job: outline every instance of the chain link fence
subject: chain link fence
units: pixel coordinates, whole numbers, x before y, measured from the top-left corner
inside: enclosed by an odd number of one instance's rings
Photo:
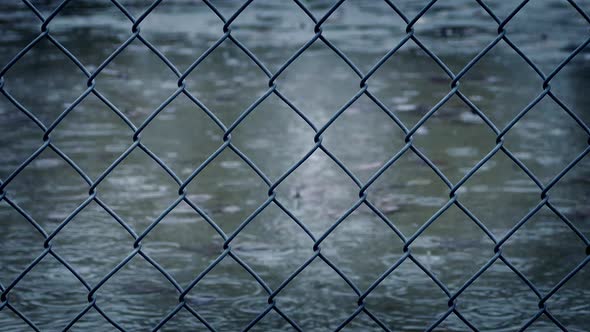
[[[111,316],[100,301],[99,290],[134,258],[142,257],[176,289],[177,304],[153,326],[153,330],[163,329],[180,311],[188,312],[208,330],[218,330],[200,311],[200,307],[187,299],[187,295],[222,261],[233,260],[259,284],[264,291],[267,301],[266,308],[253,316],[243,330],[253,329],[268,315],[274,312],[296,331],[304,330],[300,323],[284,310],[279,295],[304,271],[314,262],[322,261],[349,286],[349,290],[356,298],[355,308],[334,330],[343,330],[361,314],[365,314],[379,328],[389,331],[393,328],[379,318],[365,301],[381,284],[405,262],[414,263],[448,298],[447,309],[430,322],[424,322],[424,330],[436,330],[449,316],[454,315],[465,324],[466,329],[479,330],[460,310],[461,295],[495,263],[502,262],[523,282],[537,299],[538,307],[522,326],[511,327],[523,331],[542,318],[549,319],[557,330],[568,330],[547,304],[552,297],[586,266],[590,259],[590,239],[555,204],[550,192],[590,151],[588,146],[548,181],[540,180],[505,143],[508,133],[541,101],[549,99],[559,105],[563,117],[570,117],[590,137],[590,129],[579,116],[562,101],[552,89],[551,82],[590,42],[590,34],[549,72],[541,70],[511,38],[511,30],[505,27],[527,6],[529,1],[514,1],[514,9],[502,19],[482,0],[474,0],[497,25],[497,36],[458,71],[454,71],[421,40],[416,24],[438,1],[431,0],[415,15],[409,15],[399,8],[393,0],[384,0],[393,15],[405,21],[405,36],[368,70],[363,71],[322,32],[324,24],[346,0],[335,1],[322,16],[315,15],[303,0],[292,0],[313,24],[313,36],[285,61],[277,70],[271,71],[246,44],[241,42],[232,31],[233,24],[254,0],[245,1],[232,15],[224,15],[211,0],[202,0],[224,25],[218,39],[185,70],[181,70],[153,43],[142,34],[142,23],[163,1],[155,1],[137,16],[118,0],[110,1],[133,24],[128,38],[95,68],[89,69],[51,33],[50,24],[70,1],[64,0],[48,14],[44,14],[31,0],[22,1],[38,19],[41,31],[0,70],[0,91],[5,99],[25,115],[40,129],[37,149],[8,175],[0,180],[0,198],[19,214],[43,237],[42,252],[11,280],[0,284],[0,312],[11,312],[35,331],[41,330],[28,312],[13,304],[11,294],[32,269],[51,256],[70,272],[87,291],[87,305],[76,315],[68,318],[62,329],[68,331],[92,312],[99,313],[114,329],[125,331],[126,327]],[[59,49],[86,77],[86,88],[52,123],[46,123],[9,92],[5,75],[41,41],[48,41]],[[235,143],[232,134],[270,96],[277,97],[313,130],[313,147],[276,179],[272,179],[245,153]],[[504,244],[543,208],[549,208],[585,245],[580,247],[585,257],[567,274],[547,291],[539,289],[503,252]],[[481,59],[499,44],[508,45],[538,76],[539,94],[503,127],[498,127],[461,89],[461,81]],[[367,97],[404,133],[403,146],[364,182],[323,143],[324,134],[360,97]],[[452,97],[457,97],[495,133],[494,147],[457,181],[453,182],[414,142],[415,135]],[[448,88],[446,95],[424,113],[420,120],[410,127],[371,91],[369,79],[406,44],[414,44],[428,55],[447,76]],[[333,51],[333,56],[345,62],[358,78],[358,91],[324,123],[314,122],[283,93],[278,80],[289,67],[315,44],[323,44]],[[177,78],[175,91],[140,124],[136,124],[101,92],[97,84],[100,75],[132,42],[142,42]],[[506,156],[537,186],[538,204],[502,236],[497,236],[469,209],[462,202],[461,187],[499,153]],[[329,228],[320,234],[311,231],[306,224],[292,212],[276,190],[318,150],[323,151],[358,187],[358,199],[344,213],[334,218]],[[224,122],[187,88],[186,79],[223,43],[234,43],[267,78],[267,89],[231,123]],[[456,289],[451,289],[422,261],[413,253],[413,245],[451,206],[460,209],[493,243],[488,261]],[[336,262],[322,252],[322,244],[351,215],[361,207],[366,207],[404,243],[400,258],[366,288],[359,287]],[[177,174],[165,161],[141,141],[144,131],[178,96],[185,96],[218,127],[223,131],[218,148],[186,177]],[[188,185],[225,151],[233,151],[267,186],[267,197],[233,232],[226,232],[199,204],[189,197]],[[144,240],[180,203],[187,203],[223,240],[220,255],[188,283],[181,283],[142,248]],[[52,136],[81,102],[91,95],[95,96],[131,129],[131,145],[96,177],[90,175],[54,143]],[[396,224],[395,217],[381,211],[368,192],[369,188],[404,156],[413,154],[426,164],[448,188],[448,201],[411,234],[403,233]],[[99,186],[135,151],[141,151],[162,168],[177,186],[177,199],[142,231],[133,228],[103,200]],[[276,287],[271,287],[260,274],[243,259],[232,243],[253,220],[272,205],[284,212],[313,243],[308,258]],[[18,203],[18,196],[11,195],[10,184],[47,149],[53,151],[87,183],[87,198],[49,233]],[[134,239],[129,244],[128,255],[97,282],[90,282],[53,247],[52,242],[90,203],[96,203]],[[567,2],[590,27],[590,16],[573,0]]]

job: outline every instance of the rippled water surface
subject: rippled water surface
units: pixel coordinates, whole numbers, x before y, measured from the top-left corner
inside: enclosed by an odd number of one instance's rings
[[[273,182],[314,147],[314,130],[279,98],[271,94],[230,134],[233,143]],[[545,185],[588,147],[588,134],[553,101],[545,97],[504,136],[504,145]],[[4,75],[4,89],[48,127],[85,90],[87,77],[62,53],[45,38]],[[453,293],[494,256],[494,242],[456,206],[451,206],[409,246],[413,256]],[[586,258],[586,245],[557,215],[544,206],[503,245],[502,254],[544,294]],[[276,198],[318,238],[358,200],[359,187],[320,149],[276,187]],[[501,130],[543,90],[543,81],[506,42],[500,42],[460,80],[460,90]],[[361,96],[324,132],[322,144],[364,183],[405,145],[403,132],[397,124],[366,96]],[[277,88],[319,128],[359,91],[359,76],[329,48],[318,40],[276,79]],[[496,146],[496,134],[455,95],[416,131],[412,143],[455,184]],[[368,81],[369,90],[410,129],[451,90],[451,80],[424,51],[410,41],[376,71]],[[458,190],[458,198],[499,240],[541,201],[541,189],[509,158],[500,151]],[[402,240],[372,211],[362,204],[320,244],[322,253],[363,292],[404,254]],[[449,188],[425,162],[409,150],[367,189],[368,198],[408,239],[449,200]],[[97,197],[139,235],[178,199],[178,183],[144,152],[137,148],[96,187]],[[141,141],[183,181],[223,144],[223,132],[204,111],[182,94],[152,120],[141,134]],[[136,39],[96,77],[96,88],[137,127],[177,89],[177,76],[152,52]],[[313,254],[314,241],[282,210],[272,203],[231,241],[232,251],[274,290]],[[268,77],[230,40],[225,41],[186,78],[186,86],[226,127],[268,90]],[[266,183],[230,149],[226,149],[186,186],[187,197],[229,235],[269,197]],[[182,201],[141,241],[142,249],[184,288],[223,252],[223,238],[192,207]],[[53,150],[47,148],[6,186],[7,195],[49,234],[88,198],[89,185]],[[84,99],[51,133],[51,141],[95,181],[133,142],[131,128],[93,94]],[[134,249],[134,238],[96,202],[91,202],[51,239],[52,249],[70,264],[92,288]],[[130,331],[150,330],[178,304],[178,291],[160,272],[138,255],[96,291],[96,303],[115,321]],[[564,0],[531,1],[505,28],[512,41],[547,74],[588,37],[589,24]],[[322,25],[323,34],[365,73],[405,36],[405,23],[383,1],[347,1]],[[438,1],[415,26],[415,35],[456,73],[497,36],[497,25],[475,1]],[[539,298],[512,270],[498,260],[457,298],[458,311],[479,330],[514,331],[536,314]],[[187,303],[219,331],[241,330],[267,307],[267,291],[236,262],[227,256],[187,294]],[[366,307],[393,331],[422,331],[448,310],[448,297],[423,271],[407,259],[365,299]],[[255,54],[272,73],[314,35],[314,23],[293,2],[256,0],[232,24],[232,35]],[[304,330],[331,331],[357,309],[357,295],[337,273],[318,258],[276,296],[277,306]],[[47,256],[20,280],[8,295],[8,302],[32,320],[41,330],[60,330],[87,305],[88,290],[55,258]],[[223,34],[223,23],[200,1],[164,1],[141,23],[141,33],[182,72]],[[131,35],[131,22],[109,1],[72,1],[49,25],[50,33],[92,72]],[[0,284],[6,288],[44,249],[44,237],[4,200],[0,204]],[[3,95],[0,99],[0,178],[4,180],[43,144],[43,131]],[[586,156],[548,192],[553,205],[585,235],[590,235],[590,163]],[[551,313],[573,332],[590,328],[590,272],[586,266],[546,303]],[[551,82],[551,89],[584,123],[590,123],[590,53],[582,50]],[[0,7],[0,62],[2,66],[39,34],[40,22],[22,3],[1,2]],[[202,330],[206,328],[183,308],[163,330]],[[113,329],[93,308],[73,328],[82,332]],[[286,331],[291,327],[274,311],[257,324],[258,330]],[[2,331],[27,331],[27,326],[6,308],[0,311]],[[381,330],[362,312],[347,327],[354,331]],[[453,314],[438,327],[442,331],[463,331],[469,329]],[[395,1],[410,18],[426,4],[422,1]],[[488,5],[504,19],[517,4],[495,0]],[[150,3],[146,1],[121,1],[136,18]],[[304,1],[318,18],[332,5],[327,1]],[[544,315],[530,329],[536,331],[554,331],[558,328]],[[214,2],[227,18],[240,6],[238,1]],[[46,16],[57,5],[57,1],[33,1]],[[590,2],[578,1],[583,9],[590,10]]]

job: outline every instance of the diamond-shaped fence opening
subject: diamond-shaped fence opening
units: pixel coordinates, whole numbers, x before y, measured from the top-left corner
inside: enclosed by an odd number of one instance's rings
[[[281,330],[311,331],[426,330],[586,330],[590,296],[587,272],[590,259],[588,156],[590,152],[588,57],[590,18],[582,1],[385,0],[365,1],[219,1],[26,0],[0,4],[0,225],[0,329],[5,331],[84,330]]]

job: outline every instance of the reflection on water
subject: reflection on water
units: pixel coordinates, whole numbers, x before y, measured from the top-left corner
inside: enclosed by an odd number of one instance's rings
[[[232,134],[232,141],[273,181],[313,148],[313,130],[276,96],[266,99]],[[506,136],[505,145],[545,184],[587,147],[587,134],[549,98],[536,105]],[[415,257],[454,292],[494,255],[494,244],[459,208],[451,207],[410,246]],[[544,294],[586,257],[585,245],[549,208],[543,208],[505,244],[503,253]],[[86,77],[48,41],[42,41],[5,75],[5,89],[48,125],[85,90]],[[358,187],[319,149],[276,189],[278,199],[318,237],[358,199]],[[542,91],[542,81],[510,47],[501,42],[461,79],[461,89],[500,129]],[[367,97],[361,97],[324,133],[324,145],[364,182],[404,145],[403,131]],[[449,91],[450,80],[422,50],[409,42],[368,80],[370,90],[410,128]],[[277,79],[279,89],[319,127],[358,91],[358,77],[327,47],[318,41]],[[184,180],[223,143],[223,132],[189,99],[181,95],[151,122],[141,136],[142,142]],[[413,136],[415,145],[455,183],[495,146],[495,134],[455,96]],[[540,201],[540,190],[508,157],[499,153],[459,190],[459,198],[497,237],[501,237]],[[408,152],[368,189],[369,198],[408,238],[448,201],[448,188],[424,162]],[[363,291],[403,254],[403,242],[370,210],[363,206],[349,216],[321,245],[322,251]],[[176,76],[142,44],[135,41],[97,76],[97,89],[138,126],[176,89]],[[271,204],[231,242],[236,253],[274,289],[313,254],[313,242],[283,211]],[[98,196],[139,234],[177,198],[178,185],[150,158],[138,148],[98,186]],[[202,209],[228,234],[266,200],[268,188],[262,180],[230,150],[226,150],[187,186],[188,197]],[[187,88],[227,125],[267,90],[267,78],[237,47],[228,41],[211,54],[187,79]],[[90,95],[51,134],[52,142],[94,179],[131,145],[132,130],[97,98]],[[222,252],[222,239],[191,207],[181,202],[142,242],[144,250],[185,287]],[[88,197],[88,186],[57,154],[47,149],[6,187],[9,195],[49,233]],[[159,322],[179,302],[175,288],[139,255],[96,292],[97,302],[111,318],[130,330],[147,330]],[[65,258],[93,286],[133,250],[133,238],[96,203],[91,203],[53,239],[53,249]],[[587,38],[588,25],[565,1],[533,1],[505,27],[513,41],[547,73]],[[417,36],[456,73],[496,36],[497,24],[472,0],[437,3],[415,26]],[[404,36],[405,25],[384,2],[348,1],[324,24],[323,33],[365,72]],[[447,296],[415,265],[407,260],[366,298],[367,307],[392,330],[421,331],[447,310]],[[480,330],[511,331],[536,314],[538,298],[512,271],[498,261],[458,298],[460,312]],[[356,309],[356,295],[336,273],[318,259],[276,296],[278,306],[305,330],[332,330]],[[267,307],[267,293],[235,262],[226,258],[186,296],[193,307],[219,331],[241,329]],[[49,255],[27,274],[8,295],[10,302],[44,330],[62,329],[87,303],[87,292],[80,282]],[[232,33],[274,71],[313,35],[313,23],[291,2],[255,1],[236,21]],[[183,71],[222,34],[222,23],[202,3],[164,1],[141,25],[142,35],[156,46]],[[52,34],[90,69],[94,69],[130,35],[131,23],[109,2],[72,2],[49,26]],[[4,201],[0,203],[0,281],[5,287],[43,251],[43,237]],[[40,129],[4,97],[0,101],[0,178],[5,178],[43,143]],[[586,236],[590,232],[589,167],[586,157],[549,192],[552,201]],[[590,311],[589,268],[584,269],[547,302],[552,313],[571,330],[586,330]],[[588,124],[589,54],[582,52],[551,81],[552,90]],[[24,5],[3,3],[0,15],[2,64],[38,34],[39,22]],[[183,310],[165,326],[167,330],[205,329],[193,316]],[[79,330],[111,330],[107,322],[93,309],[75,325]],[[27,329],[9,310],[1,310],[0,324],[7,332]],[[259,323],[259,330],[286,330],[289,325],[274,312]],[[361,313],[348,327],[361,332],[379,328]],[[468,328],[453,314],[441,326],[441,330],[462,331]],[[512,10],[513,3],[494,1],[489,6],[503,18]],[[401,0],[400,7],[412,17],[424,3]],[[557,328],[543,316],[530,329],[550,332]],[[325,1],[308,1],[313,14],[322,15],[330,5]],[[148,4],[140,1],[125,1],[136,17]],[[220,1],[220,10],[229,17],[238,2]],[[54,1],[37,1],[44,14],[50,13]]]

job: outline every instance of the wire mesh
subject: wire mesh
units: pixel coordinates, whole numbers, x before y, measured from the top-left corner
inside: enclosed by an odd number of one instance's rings
[[[341,330],[363,312],[385,331],[391,329],[373,313],[364,300],[405,261],[411,261],[429,277],[448,297],[448,309],[424,328],[429,331],[436,329],[449,315],[454,314],[471,330],[479,330],[458,309],[458,297],[497,261],[501,261],[523,281],[538,300],[538,309],[519,330],[525,330],[544,315],[561,330],[568,330],[552,313],[547,304],[548,300],[582,269],[590,260],[590,241],[552,202],[549,192],[566,174],[590,152],[589,146],[545,184],[513,153],[504,145],[506,135],[532,108],[544,99],[551,99],[561,107],[564,117],[571,117],[590,138],[590,128],[552,91],[551,82],[560,71],[590,43],[590,35],[549,73],[542,71],[512,40],[506,26],[527,4],[528,0],[517,3],[513,11],[503,19],[481,0],[475,1],[497,24],[497,36],[459,71],[454,73],[415,33],[416,24],[438,0],[429,1],[415,16],[407,16],[392,0],[385,0],[393,15],[397,15],[406,23],[405,36],[367,71],[363,71],[322,33],[322,26],[346,0],[336,1],[321,18],[314,15],[302,0],[292,0],[313,24],[314,35],[274,72],[268,69],[251,50],[232,34],[232,25],[253,0],[246,1],[228,18],[210,0],[202,0],[224,25],[219,38],[184,71],[180,71],[160,50],[141,34],[141,24],[163,1],[155,1],[137,17],[117,0],[111,0],[113,6],[122,12],[132,24],[129,37],[93,71],[89,69],[52,35],[48,26],[70,1],[64,0],[48,15],[44,15],[30,0],[22,0],[40,21],[40,33],[0,70],[0,93],[41,129],[40,146],[9,175],[0,181],[0,201],[5,201],[43,236],[43,251],[11,282],[0,286],[0,310],[12,311],[34,330],[40,330],[28,315],[11,304],[9,294],[33,268],[48,256],[52,256],[74,275],[87,290],[87,305],[62,328],[68,331],[91,310],[95,310],[116,329],[123,331],[124,327],[108,315],[97,302],[97,291],[135,257],[140,256],[153,266],[177,291],[178,303],[152,328],[159,331],[184,308],[212,332],[216,330],[187,299],[187,295],[214,268],[224,260],[234,260],[266,291],[268,305],[242,330],[250,330],[273,310],[296,330],[302,330],[299,324],[282,310],[278,295],[303,271],[315,261],[323,261],[348,285],[357,298],[356,309],[334,330]],[[57,47],[86,77],[86,87],[83,93],[50,124],[45,124],[6,90],[4,76],[23,56],[42,40],[47,40]],[[543,207],[547,207],[585,243],[585,258],[547,292],[542,292],[502,253],[503,245]],[[394,155],[364,183],[323,144],[323,134],[361,96],[369,97],[405,134],[403,148]],[[312,148],[279,177],[273,181],[244,153],[233,143],[232,134],[264,100],[274,95],[281,100],[314,131]],[[358,200],[324,232],[317,236],[282,203],[276,189],[317,150],[323,151],[358,186]],[[412,244],[452,205],[458,208],[494,242],[492,257],[456,291],[452,291],[422,262],[412,253]],[[460,89],[461,79],[489,52],[501,42],[514,50],[538,76],[541,92],[503,128],[498,127]],[[538,204],[502,237],[495,236],[461,201],[458,193],[462,186],[496,154],[504,154],[534,182],[540,193]],[[344,61],[358,77],[359,91],[323,124],[314,123],[283,94],[277,81],[290,65],[315,43],[322,43],[331,49],[334,55]],[[407,43],[413,43],[427,54],[448,76],[449,92],[412,127],[408,127],[372,92],[367,81]],[[451,98],[456,96],[495,133],[495,146],[454,184],[414,143],[414,134]],[[187,89],[186,79],[213,51],[228,41],[233,42],[267,77],[268,89],[230,124],[224,123]],[[177,89],[141,123],[137,126],[98,90],[97,76],[135,40],[148,47],[177,78]],[[322,251],[322,242],[361,206],[366,206],[403,241],[403,255],[366,289],[361,289],[333,262]],[[142,142],[141,133],[171,102],[182,95],[187,97],[224,132],[219,147],[186,178],[182,178]],[[369,199],[368,188],[405,154],[414,154],[430,167],[448,188],[448,201],[412,234],[405,234]],[[142,241],[170,212],[183,201],[197,213],[223,238],[222,253],[188,284],[182,285],[143,250]],[[187,186],[225,150],[231,150],[241,158],[268,187],[266,200],[229,235],[196,203],[188,197]],[[131,145],[94,180],[52,141],[52,133],[88,95],[94,95],[100,100],[133,131]],[[249,223],[271,205],[278,207],[313,241],[313,254],[276,288],[271,288],[263,278],[241,258],[232,247],[232,242]],[[178,186],[177,199],[169,206],[142,232],[138,233],[100,198],[98,187],[134,150],[141,150],[162,168]],[[45,150],[53,150],[88,184],[88,197],[49,234],[11,196],[6,187]],[[92,202],[97,203],[134,238],[129,254],[95,284],[90,283],[52,247],[52,241],[73,218]],[[590,16],[573,0],[568,0],[569,5],[590,25]]]

